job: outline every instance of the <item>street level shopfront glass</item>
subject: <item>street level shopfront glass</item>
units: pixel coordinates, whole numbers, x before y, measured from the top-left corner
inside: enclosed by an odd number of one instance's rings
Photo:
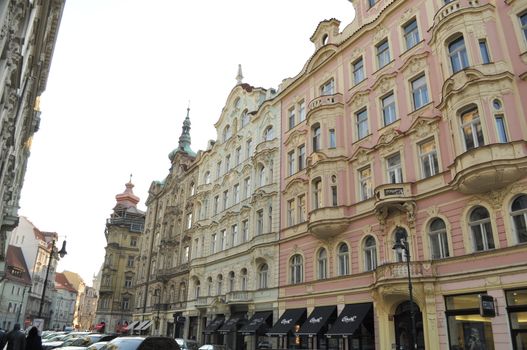
[[[448,296],[445,297],[446,311],[450,349],[453,350],[477,349],[486,350],[495,350],[492,329],[492,318],[481,317],[479,306],[479,294],[485,294],[485,292],[478,293]]]
[[[514,350],[527,350],[527,289],[514,290],[506,291],[507,309],[509,317],[509,322],[511,330],[511,335],[513,347]]]
[[[395,334],[396,338],[395,341],[397,349],[406,350],[411,349],[413,350],[412,342],[411,317],[410,301],[406,301],[399,304],[394,315]],[[416,336],[417,350],[425,350],[422,315],[419,307],[414,301],[413,306],[415,316]]]

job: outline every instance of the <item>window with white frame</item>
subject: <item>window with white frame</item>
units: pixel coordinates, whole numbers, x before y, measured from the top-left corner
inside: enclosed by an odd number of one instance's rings
[[[447,235],[446,226],[443,220],[439,218],[434,218],[431,222],[429,226],[429,230],[430,248],[431,259],[440,259],[444,258],[449,257],[449,252]]]
[[[247,242],[249,238],[248,236],[249,232],[248,220],[243,220],[242,223],[242,242]]]
[[[190,187],[190,196],[193,196],[195,193],[195,186],[194,182],[191,182]]]
[[[210,171],[206,171],[204,177],[204,183],[206,184],[210,184],[211,182]]]
[[[335,93],[334,90],[335,86],[334,85],[334,79],[331,79],[326,82],[320,87],[320,94],[323,96],[328,95],[332,95]]]
[[[232,135],[231,129],[229,124],[224,127],[223,134],[223,140],[224,142],[228,140]]]
[[[300,171],[304,169],[305,167],[306,158],[305,157],[305,145],[300,145],[297,150],[298,154],[298,171]]]
[[[336,134],[335,129],[329,129],[329,148],[336,148],[337,145],[336,140]]]
[[[490,217],[489,213],[487,209],[481,206],[476,206],[471,212],[469,216],[469,227],[472,235],[473,245],[474,251],[483,251],[493,249],[495,248]]]
[[[239,225],[235,224],[231,226],[231,246],[234,246],[238,244],[238,226]]]
[[[465,147],[467,151],[471,149],[479,147],[485,145],[482,127],[479,114],[478,108],[474,107],[466,111],[461,114],[461,126]]]
[[[342,276],[347,275],[350,273],[349,268],[349,263],[350,259],[349,254],[349,249],[347,244],[343,243],[341,243],[338,247],[338,270],[339,276]]]
[[[514,199],[511,206],[511,215],[513,223],[513,227],[516,238],[517,243],[527,243],[527,195],[523,194]]]
[[[125,281],[124,286],[126,288],[131,288],[132,286],[132,277],[125,277]]]
[[[300,122],[304,121],[306,117],[306,113],[305,102],[306,101],[302,100],[298,103],[299,111],[299,122]]]
[[[260,164],[259,168],[258,169],[258,184],[259,186],[263,186],[266,185],[265,169],[264,165]]]
[[[428,104],[429,100],[427,86],[426,77],[424,74],[416,78],[411,81],[412,99],[414,110],[416,110],[422,107],[427,104]]]
[[[229,193],[228,195],[228,190],[225,190],[223,193],[223,210],[227,209],[229,204],[228,203],[228,199]]]
[[[437,174],[439,169],[438,164],[438,160],[436,146],[433,138],[422,142],[418,145],[421,168],[421,172],[423,179]]]
[[[373,192],[372,183],[372,177],[371,168],[372,167],[368,166],[358,170],[359,176],[358,175],[359,180],[360,194],[360,199],[362,200],[366,200],[370,198],[371,198]]]
[[[319,124],[316,124],[312,129],[312,144],[313,152],[316,152],[320,150],[320,143],[321,133],[321,129]]]
[[[241,270],[240,283],[240,290],[243,291],[247,290],[248,286],[247,271],[246,267]]]
[[[217,241],[217,234],[215,233],[213,233],[211,237],[211,252],[212,254],[216,253]]]
[[[263,137],[264,141],[270,141],[274,139],[274,131],[272,126],[268,126],[264,131]]]
[[[220,244],[221,250],[226,250],[227,246],[227,233],[225,229],[222,229],[220,232]]]
[[[369,132],[368,125],[368,120],[367,109],[365,108],[355,113],[356,122],[357,138],[359,140],[364,138],[364,137],[368,136]]]
[[[291,257],[289,265],[290,269],[290,282],[291,284],[295,284],[302,283],[303,281],[303,259],[301,255],[297,254]]]
[[[225,173],[227,173],[230,169],[230,156],[231,158],[230,154],[225,157]]]
[[[258,281],[259,281],[258,285],[259,289],[263,289],[268,288],[268,274],[269,268],[267,264],[266,263],[259,265],[258,274]]]
[[[354,85],[355,85],[361,82],[365,79],[364,64],[362,56],[352,63],[353,79],[353,81]]]
[[[235,184],[233,188],[233,199],[235,204],[240,202],[240,188],[239,184]]]
[[[264,209],[259,209],[261,210],[256,211],[256,235],[259,235],[263,234],[264,215],[263,210]]]
[[[229,283],[228,287],[228,291],[231,292],[235,290],[235,273],[232,271],[230,271],[228,275],[228,283]]]
[[[215,196],[214,199],[214,215],[216,215],[218,213],[219,209],[219,196]]]
[[[393,183],[391,184],[399,183],[403,183],[403,177],[402,170],[400,152],[392,155],[386,158],[386,163],[388,183]]]
[[[288,169],[287,168],[289,177],[290,176],[294,174],[295,170],[295,154],[294,150],[289,152],[288,153],[287,157]]]
[[[481,56],[482,62],[483,64],[487,64],[491,62],[490,55],[488,47],[487,40],[485,39],[480,39],[478,42]]]
[[[337,185],[332,185],[331,188],[332,202],[332,206],[334,207],[338,206],[338,189]]]
[[[420,41],[418,28],[416,19],[414,17],[412,20],[408,22],[403,26],[404,36],[406,47],[407,50],[415,46]]]
[[[364,241],[364,270],[367,271],[372,271],[376,269],[377,265],[376,243],[375,239],[371,236],[368,236]]]
[[[183,249],[182,260],[181,262],[183,263],[187,263],[189,261],[190,253],[190,248],[189,246],[185,246]]]
[[[212,292],[213,286],[212,278],[210,277],[208,277],[207,280],[207,296],[212,296]]]
[[[507,143],[508,141],[507,129],[504,114],[503,107],[501,101],[498,99],[494,99],[492,105],[493,105],[495,122],[496,124],[496,129],[499,143]]]
[[[296,107],[291,107],[288,111],[288,115],[289,129],[291,129],[296,125],[295,108]]]
[[[273,216],[272,214],[273,210],[272,206],[269,206],[268,211],[268,232],[272,232],[273,224]]]
[[[469,66],[468,58],[464,40],[464,36],[460,36],[448,43],[448,49],[452,72],[455,73]]]
[[[391,61],[389,47],[388,39],[385,39],[376,45],[376,49],[378,68],[379,69],[387,65]]]
[[[128,310],[129,308],[129,304],[130,302],[129,297],[123,297],[121,302],[121,306],[122,310]]]
[[[312,184],[313,204],[313,209],[318,209],[322,207],[322,182],[320,178],[316,178],[318,179],[313,180]]]
[[[317,275],[318,279],[324,279],[328,278],[328,270],[327,272],[328,265],[328,261],[327,252],[325,248],[321,248],[318,252],[317,257]]]
[[[298,223],[302,223],[306,221],[306,199],[305,194],[304,194],[297,196],[297,211]]]
[[[244,190],[245,198],[249,198],[251,195],[251,184],[250,177],[248,177],[244,179]]]
[[[216,295],[222,295],[223,289],[223,277],[221,274],[217,276],[217,280],[216,282],[217,286],[216,291]]]
[[[241,119],[241,126],[242,128],[246,126],[249,122],[249,117],[247,109],[242,112]]]
[[[381,100],[383,120],[384,126],[391,124],[396,121],[397,117],[396,112],[395,99],[393,91],[385,95]]]
[[[294,198],[287,201],[287,223],[289,227],[294,225],[295,224],[294,220],[295,212],[294,213],[295,205],[295,200]]]
[[[402,228],[403,227],[398,227],[395,231],[393,235],[394,237],[394,242],[407,244],[408,248],[409,248],[408,243],[408,235],[406,229]],[[404,250],[396,250],[394,251],[395,255],[395,261],[397,262],[401,262],[406,261],[407,258]]]
[[[525,40],[527,41],[527,11],[525,11],[518,16],[520,21],[521,29],[522,32]]]
[[[192,227],[192,213],[188,213],[187,216],[187,221],[186,228],[189,229]]]
[[[253,147],[252,143],[252,139],[250,139],[246,141],[246,159],[250,158],[252,155],[253,151],[252,147]]]

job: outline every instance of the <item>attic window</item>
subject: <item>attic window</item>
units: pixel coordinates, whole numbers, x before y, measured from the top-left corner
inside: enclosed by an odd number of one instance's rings
[[[322,38],[322,45],[326,45],[328,41],[328,34],[324,34]]]

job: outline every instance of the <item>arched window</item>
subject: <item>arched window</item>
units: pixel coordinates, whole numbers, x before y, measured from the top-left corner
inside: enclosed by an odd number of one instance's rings
[[[303,281],[303,259],[301,255],[297,254],[293,256],[292,256],[289,263],[290,267],[290,282],[291,284],[295,284],[302,283]]]
[[[312,184],[313,202],[313,209],[317,209],[322,207],[322,182],[320,178],[316,178],[318,179],[313,180]]]
[[[204,183],[206,184],[210,184],[211,182],[211,180],[210,171],[206,171],[204,175]]]
[[[259,280],[259,288],[262,289],[268,288],[268,271],[269,269],[267,264],[265,263],[263,264],[261,264],[258,270]]]
[[[195,298],[199,298],[200,296],[200,282],[198,279],[195,283]]]
[[[315,124],[312,128],[312,142],[313,152],[316,152],[320,150],[320,143],[321,131],[320,126],[319,124]]]
[[[459,36],[448,44],[448,48],[449,56],[453,74],[469,66],[467,53],[465,45],[463,36]]]
[[[272,126],[268,126],[264,131],[263,137],[264,141],[270,141],[274,139],[274,131]]]
[[[439,259],[449,257],[448,241],[447,237],[446,226],[443,220],[438,218],[432,220],[429,226],[429,233],[431,256],[432,259]]]
[[[247,270],[248,269],[244,268],[241,270],[240,285],[242,291],[246,291],[247,289]]]
[[[249,122],[249,117],[247,109],[242,112],[241,119],[241,128],[245,127]]]
[[[186,297],[186,285],[183,281],[179,286],[178,301],[185,301]]]
[[[394,242],[399,242],[404,241],[406,245],[407,243],[408,245],[408,237],[407,232],[404,228],[398,227],[394,233]],[[396,262],[401,262],[406,261],[406,257],[404,251],[404,250],[399,251],[395,249],[395,258]]]
[[[365,271],[372,271],[376,269],[377,265],[376,242],[374,238],[375,237],[369,236],[364,240],[364,267]]]
[[[350,259],[349,254],[349,249],[347,244],[343,243],[341,243],[338,247],[338,270],[339,276],[342,276],[347,275],[350,273],[349,268],[349,263]]]
[[[265,166],[261,164],[260,164],[258,168],[258,176],[259,186],[264,186],[266,183],[265,170]]]
[[[189,191],[191,196],[193,196],[195,193],[195,186],[194,182],[191,182]]]
[[[477,106],[466,111],[461,114],[461,125],[465,147],[467,151],[471,149],[479,147],[485,145],[482,127],[479,114]]]
[[[512,203],[511,208],[511,214],[514,226],[514,230],[516,237],[518,243],[523,243],[527,242],[527,195],[521,195],[515,199]]]
[[[222,295],[223,287],[223,277],[220,273],[217,277],[217,286],[216,295]]]
[[[207,296],[212,296],[212,292],[213,284],[212,279],[213,278],[209,277],[207,279]]]
[[[228,279],[229,287],[228,286],[229,292],[231,292],[235,290],[235,274],[232,270],[228,275]]]
[[[482,251],[496,248],[495,247],[493,237],[492,228],[490,220],[490,216],[488,210],[481,206],[476,206],[471,212],[469,218],[469,224],[472,235],[474,251]]]
[[[226,125],[223,130],[223,142],[227,141],[232,135],[231,129],[230,125]]]
[[[328,274],[327,267],[328,267],[327,260],[327,252],[325,248],[321,248],[318,253],[317,258],[317,267],[318,267],[317,271],[318,279],[324,279],[328,278]]]

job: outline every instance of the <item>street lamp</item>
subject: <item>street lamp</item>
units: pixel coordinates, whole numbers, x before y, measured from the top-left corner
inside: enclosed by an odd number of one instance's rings
[[[54,255],[57,254],[62,258],[67,254],[66,249],[66,242],[65,240],[63,241],[61,250],[57,252],[55,252],[56,247],[55,246],[55,240],[53,240],[52,243],[51,251],[49,257],[44,283],[42,294],[39,307],[38,318],[41,318],[45,295],[47,284],[50,268]]]
[[[159,289],[155,289],[154,294],[154,296],[157,296],[157,316],[155,317],[155,321],[156,331],[159,336],[160,333],[160,315],[159,317],[160,312],[160,308],[161,290]]]
[[[409,297],[410,305],[411,331],[411,336],[412,336],[410,344],[412,344],[413,349],[417,349],[417,338],[416,331],[415,314],[413,298],[413,289],[411,277],[410,262],[410,255],[408,243],[404,238],[401,238],[399,242],[396,241],[392,249],[396,250],[397,253],[400,254],[404,251],[406,258],[407,271],[408,279]]]

